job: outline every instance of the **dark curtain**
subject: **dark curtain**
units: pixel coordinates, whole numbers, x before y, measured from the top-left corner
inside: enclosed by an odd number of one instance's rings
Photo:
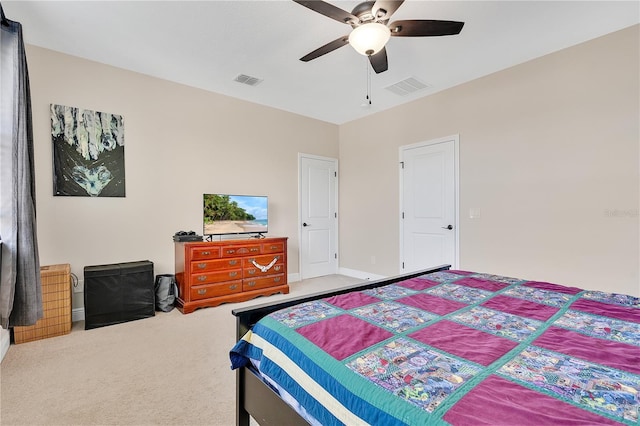
[[[43,316],[39,260],[36,233],[34,163],[30,92],[27,65],[21,24],[7,19],[0,3],[1,20],[0,25],[0,99],[1,105],[0,133],[0,236],[2,243],[0,286],[0,320],[3,328],[14,326],[32,325]]]

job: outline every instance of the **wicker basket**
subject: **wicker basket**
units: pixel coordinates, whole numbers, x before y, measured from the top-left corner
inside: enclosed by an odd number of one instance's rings
[[[71,331],[72,320],[71,309],[72,304],[71,295],[70,264],[54,265],[44,266],[40,267],[42,287],[43,319],[38,320],[33,326],[18,326],[14,327],[14,340],[16,344],[67,334]]]

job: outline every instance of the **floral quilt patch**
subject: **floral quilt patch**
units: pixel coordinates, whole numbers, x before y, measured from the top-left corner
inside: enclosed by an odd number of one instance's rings
[[[507,290],[502,294],[523,299],[555,307],[561,307],[569,301],[573,297],[572,295],[544,290],[532,287],[518,286]]]
[[[426,290],[425,293],[433,294],[437,296],[470,304],[482,301],[490,297],[493,293],[489,291],[448,283],[446,283],[436,287]]]
[[[396,395],[426,410],[431,412],[457,389],[480,371],[478,367],[429,349],[416,343],[403,338],[398,338],[372,351],[362,355],[347,363],[346,366],[357,373]]]
[[[600,316],[578,311],[569,310],[553,324],[555,325],[575,330],[587,335],[625,343],[633,345],[640,346],[640,324],[619,320],[612,318]]]
[[[628,295],[614,293],[610,293],[598,291],[587,291],[582,294],[582,298],[592,300],[618,305],[631,307],[640,308],[640,297],[636,297]]]
[[[501,368],[498,372],[502,375],[542,388],[551,393],[580,405],[584,405],[594,410],[627,420],[638,421],[638,415],[640,407],[640,376],[581,360],[562,354],[550,351],[533,346],[530,346]]]
[[[472,275],[477,278],[488,280],[499,282],[511,285],[523,282],[523,280],[518,278],[507,277],[503,276],[483,273],[477,273]]]
[[[495,335],[512,339],[518,341],[522,341],[527,338],[540,327],[543,323],[534,319],[526,318],[511,314],[482,307],[475,307],[471,309],[457,314],[451,317],[452,320]]]
[[[337,315],[343,312],[324,301],[311,301],[272,313],[270,316],[284,325],[291,328],[295,328]]]
[[[401,333],[407,330],[422,326],[437,316],[417,308],[392,302],[383,302],[351,310],[352,313],[359,316],[367,319],[373,323],[396,332]]]
[[[409,288],[393,284],[385,286],[376,288],[362,291],[362,293],[379,298],[385,300],[391,300],[415,294],[418,292]]]
[[[436,272],[420,276],[420,278],[426,279],[437,282],[442,282],[451,281],[463,278],[463,275],[452,273],[453,272],[439,271],[441,272]]]

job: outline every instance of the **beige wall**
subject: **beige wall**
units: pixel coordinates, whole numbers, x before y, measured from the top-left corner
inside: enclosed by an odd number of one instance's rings
[[[173,232],[180,230],[202,231],[202,194],[206,192],[268,195],[270,211],[269,235],[289,237],[289,274],[298,273],[297,165],[299,152],[332,157],[338,156],[338,127],[334,125],[89,61],[28,45],[27,53],[31,86],[35,149],[38,233],[41,264],[70,263],[73,271],[82,281],[84,266],[149,259],[154,263],[156,273],[173,273]],[[49,107],[53,103],[119,114],[125,119],[126,198],[54,197],[52,186],[52,156]],[[82,306],[82,294],[75,294],[74,307]]]
[[[625,30],[546,56],[375,115],[340,126],[340,235],[341,266],[383,275],[393,275],[399,271],[399,147],[455,134],[460,136],[460,268],[640,295],[639,254],[639,125],[640,119],[639,96],[639,25]],[[480,208],[481,219],[469,219],[469,208]]]
[[[298,273],[297,156],[299,152],[340,158],[340,267],[383,276],[399,272],[398,147],[454,134],[460,134],[460,267],[639,295],[639,83],[639,26],[634,27],[530,62],[357,121],[338,126],[46,50],[28,45],[34,124],[39,245],[42,264],[69,263],[80,280],[85,265],[147,259],[154,262],[156,274],[173,272],[172,234],[179,229],[201,231],[201,196],[203,192],[258,193],[270,196],[270,235],[289,237],[289,273]],[[55,103],[121,114],[125,119],[126,198],[53,197],[49,103]],[[481,209],[481,219],[467,218],[471,207]],[[82,306],[82,294],[75,294],[74,307]]]

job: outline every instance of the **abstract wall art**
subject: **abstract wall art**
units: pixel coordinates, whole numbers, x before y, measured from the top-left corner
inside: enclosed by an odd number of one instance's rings
[[[124,197],[125,197],[124,136],[124,119],[120,115],[52,104],[51,109],[51,131],[53,146],[53,183],[54,195],[59,196]]]

